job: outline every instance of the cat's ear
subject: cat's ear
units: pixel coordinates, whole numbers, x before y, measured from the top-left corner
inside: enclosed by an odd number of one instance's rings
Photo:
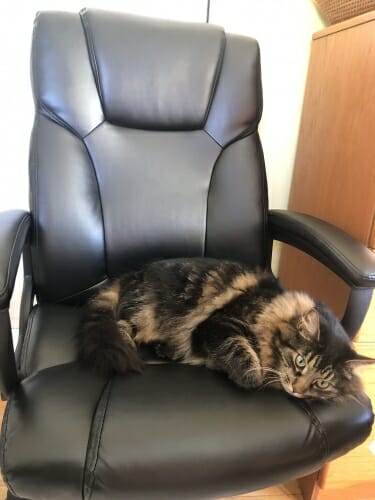
[[[375,359],[364,356],[360,354],[353,350],[351,350],[349,358],[345,361],[344,365],[344,369],[343,373],[344,377],[350,380],[352,377],[353,373],[360,376],[362,373],[362,369],[364,369],[367,365],[375,363]]]
[[[375,363],[375,359],[362,355],[353,350],[352,349],[350,356],[350,358],[344,363],[346,364],[353,368]]]
[[[298,331],[305,339],[310,341],[312,340],[319,341],[320,333],[320,319],[318,311],[314,308],[309,311],[298,318],[296,323],[296,327]]]

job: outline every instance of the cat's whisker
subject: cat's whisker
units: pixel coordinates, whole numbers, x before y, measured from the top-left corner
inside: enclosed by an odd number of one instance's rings
[[[267,376],[264,378],[264,382],[281,381],[282,377],[280,376],[274,375],[272,376]]]
[[[277,374],[281,379],[282,377],[282,376],[281,372],[272,368],[268,367],[261,367],[261,368],[263,371]]]
[[[262,387],[265,387],[273,383],[278,382],[279,382],[279,379],[271,379],[273,380],[268,380],[262,384]]]
[[[353,394],[349,394],[349,399],[351,399],[355,401],[357,403],[363,408],[367,408],[366,407],[363,401],[362,401],[357,397]]]
[[[280,382],[279,378],[274,380],[270,380],[266,382],[262,383],[262,384],[259,388],[259,390],[266,388],[266,387],[271,385],[272,384],[276,382]]]
[[[262,385],[270,384],[274,382],[281,382],[283,377],[274,375],[272,376],[268,376],[270,377],[265,378],[264,383],[263,381]]]

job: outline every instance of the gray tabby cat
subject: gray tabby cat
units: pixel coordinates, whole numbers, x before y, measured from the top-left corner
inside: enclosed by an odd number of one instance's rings
[[[298,398],[338,399],[347,396],[357,397],[362,391],[361,381],[354,371],[358,365],[375,361],[358,354],[352,349],[349,337],[331,312],[304,293],[284,290],[271,273],[252,270],[239,263],[205,258],[193,258],[157,261],[146,265],[138,270],[127,273],[103,286],[86,306],[78,338],[79,356],[83,364],[103,374],[124,373],[129,370],[142,371],[142,362],[136,347],[142,344],[152,344],[160,357],[192,365],[204,365],[208,368],[225,372],[234,383],[246,389],[253,389],[268,385],[281,389]]]

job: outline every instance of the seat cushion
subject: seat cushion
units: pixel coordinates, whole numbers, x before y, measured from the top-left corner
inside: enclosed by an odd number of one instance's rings
[[[212,499],[253,490],[309,473],[363,441],[369,433],[373,418],[371,408],[351,400],[344,403],[310,403],[292,398],[279,391],[268,390],[249,392],[235,386],[223,375],[203,368],[176,364],[148,365],[143,374],[130,374],[106,380],[80,368],[76,362],[43,369],[24,379],[10,400],[4,420],[2,434],[3,445],[2,468],[5,480],[16,496],[35,499],[98,499],[164,500],[169,498],[188,499]]]
[[[77,347],[76,338],[82,311],[81,307],[46,303],[34,307],[29,317],[25,335],[20,341],[17,347],[17,361],[21,377],[25,378],[43,369],[63,364],[72,362],[77,360]],[[145,362],[156,363],[162,363],[156,357],[154,353],[151,349],[141,348],[140,353]]]
[[[33,499],[70,499],[81,498],[80,493],[87,449],[90,436],[92,418],[95,413],[96,407],[106,383],[104,379],[79,369],[77,365],[63,365],[42,371],[22,382],[8,403],[3,419],[2,440],[2,458],[1,467],[4,479],[12,493],[18,497]]]
[[[26,331],[23,339],[20,339],[17,348],[17,355],[18,365],[20,373],[23,378],[31,375],[39,370],[58,365],[71,362],[77,360],[77,348],[75,340],[81,316],[81,308],[77,307],[49,303],[40,305],[34,307],[29,316]]]

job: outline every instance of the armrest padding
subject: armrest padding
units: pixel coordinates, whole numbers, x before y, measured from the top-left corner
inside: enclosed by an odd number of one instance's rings
[[[30,227],[31,219],[31,215],[27,212],[23,210],[11,210],[0,213],[0,310],[8,307],[13,290],[16,275],[19,262]]]
[[[274,240],[278,240],[291,245],[305,252],[320,261],[345,281],[352,287],[375,287],[375,255],[361,242],[340,229],[320,219],[307,215],[285,210],[269,210],[269,227],[271,236]]]

